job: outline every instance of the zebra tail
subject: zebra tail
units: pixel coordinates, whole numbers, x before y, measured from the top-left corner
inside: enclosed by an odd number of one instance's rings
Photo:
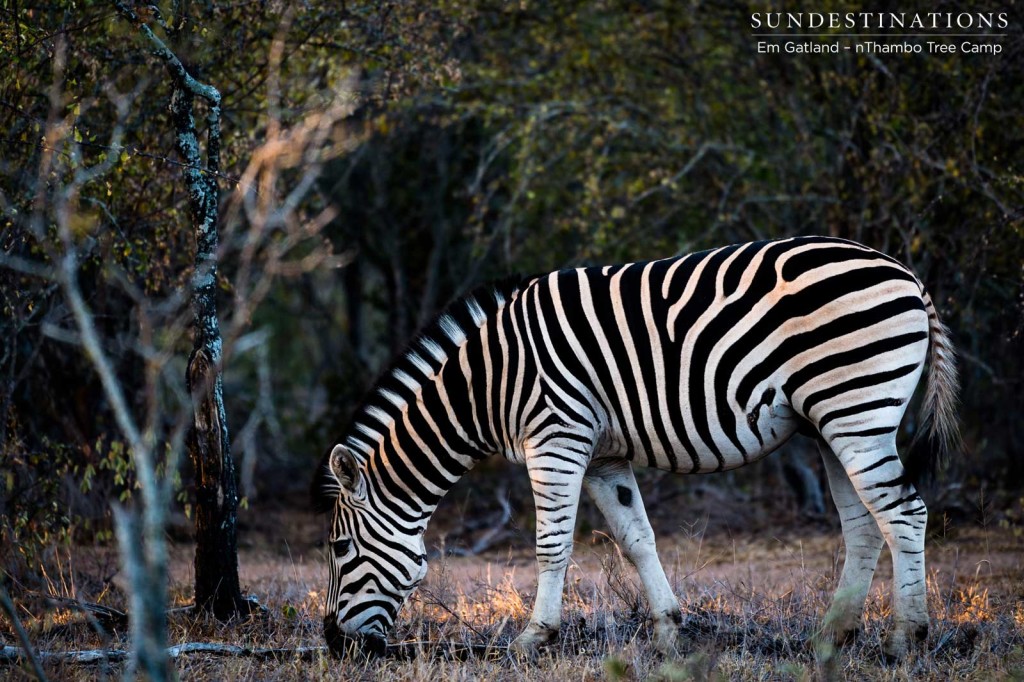
[[[918,424],[905,465],[907,479],[912,482],[926,482],[932,479],[940,466],[945,465],[950,451],[959,449],[962,445],[956,414],[958,403],[959,382],[957,374],[956,357],[949,330],[940,320],[929,295],[924,293],[924,301],[929,321],[929,334],[928,373],[925,393],[920,407]]]

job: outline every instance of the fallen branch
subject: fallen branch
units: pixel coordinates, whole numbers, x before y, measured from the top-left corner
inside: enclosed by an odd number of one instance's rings
[[[500,513],[493,516],[490,523],[482,522],[466,522],[462,528],[448,534],[452,538],[458,538],[482,527],[487,527],[486,531],[476,540],[470,548],[453,547],[446,549],[445,554],[449,556],[476,556],[486,551],[512,533],[508,527],[513,517],[505,486],[501,486],[496,492],[496,499],[501,509]]]
[[[447,641],[406,641],[387,645],[387,657],[399,660],[412,660],[418,658],[421,653],[429,652],[434,659],[465,661],[473,659],[492,660],[490,661],[509,659],[509,651],[506,646],[490,644],[459,643]]]
[[[94,603],[71,598],[43,594],[33,593],[33,596],[37,596],[44,600],[47,605],[53,609],[80,613],[90,625],[105,632],[122,631],[126,629],[129,621],[128,614],[113,608]]]
[[[219,643],[191,642],[173,646],[167,649],[167,658],[174,659],[189,655],[205,655],[254,658],[261,661],[272,660],[291,660],[297,658],[304,661],[313,661],[329,654],[327,647],[269,648],[253,648]],[[507,656],[507,649],[503,646],[448,642],[408,641],[388,645],[386,657],[401,660],[411,660],[428,651],[436,658],[451,660],[467,660],[472,658],[499,659]],[[33,652],[37,663],[44,662],[82,664],[86,665],[120,663],[130,659],[131,649],[94,649],[92,650],[44,651]],[[25,648],[4,645],[0,650],[0,664],[17,664],[33,658]]]
[[[327,653],[327,647],[271,648],[252,648],[225,644],[198,642],[193,642],[172,646],[167,649],[167,656],[172,659],[187,655],[200,654],[254,658],[260,660],[284,660],[298,657],[304,660],[312,660]],[[43,650],[35,653],[41,662],[58,662],[88,664],[123,662],[130,657],[132,651],[124,649],[95,649],[48,652]],[[4,646],[0,651],[0,663],[18,663],[30,657],[24,648],[10,646]]]

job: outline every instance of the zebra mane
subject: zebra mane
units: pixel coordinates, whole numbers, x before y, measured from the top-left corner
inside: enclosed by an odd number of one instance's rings
[[[411,342],[395,358],[387,369],[381,373],[355,413],[348,432],[349,440],[357,433],[358,427],[369,416],[373,421],[380,422],[378,411],[393,409],[399,396],[426,377],[439,371],[446,360],[458,351],[472,332],[478,329],[512,298],[531,278],[512,276],[480,287],[456,299],[416,334]],[[365,454],[358,443],[347,442],[359,456]]]
[[[432,321],[426,325],[380,375],[354,414],[345,438],[339,442],[348,446],[363,466],[372,451],[370,430],[378,431],[390,421],[389,412],[404,402],[402,396],[427,376],[436,373],[441,367],[467,340],[472,332],[478,329],[535,277],[511,276],[477,288],[453,301]],[[330,512],[340,495],[341,488],[329,465],[330,447],[315,472],[311,493],[314,510],[318,513]]]

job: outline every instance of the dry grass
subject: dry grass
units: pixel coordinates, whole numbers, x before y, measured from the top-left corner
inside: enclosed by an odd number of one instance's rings
[[[380,679],[413,680],[507,679],[525,680],[602,679],[722,679],[745,680],[882,679],[1024,679],[1024,570],[1020,539],[1012,531],[995,529],[930,540],[929,601],[934,623],[925,649],[897,665],[886,664],[881,657],[881,639],[888,624],[888,562],[884,560],[868,603],[865,629],[857,643],[837,650],[817,640],[816,633],[836,579],[840,556],[839,538],[834,533],[776,538],[705,538],[700,535],[669,539],[659,548],[684,609],[684,650],[678,659],[664,659],[654,652],[647,612],[634,571],[600,535],[579,544],[566,584],[562,637],[558,643],[533,662],[510,660],[503,650],[526,623],[532,602],[534,571],[531,552],[524,548],[485,557],[434,560],[427,580],[402,613],[392,639],[415,643],[419,655],[412,660],[338,661],[324,655],[311,660],[256,661],[252,659],[195,655],[178,659],[176,666],[181,679]],[[317,549],[301,553],[265,546],[242,551],[242,579],[270,610],[266,620],[226,625],[173,611],[170,618],[172,642],[215,641],[254,647],[301,647],[321,644],[323,570]],[[122,640],[104,641],[80,624],[37,638],[37,646],[49,650],[128,645]],[[122,667],[46,664],[51,679],[119,679]],[[191,548],[179,545],[172,570],[174,602],[188,603]],[[0,667],[0,677],[28,678],[28,672]],[[465,661],[451,658],[465,645],[476,650]],[[80,579],[71,574],[61,582],[65,585]],[[87,574],[81,559],[74,570]]]

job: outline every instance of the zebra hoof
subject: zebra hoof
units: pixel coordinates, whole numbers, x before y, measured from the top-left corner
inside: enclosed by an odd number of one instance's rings
[[[658,620],[654,624],[654,644],[657,650],[662,654],[670,657],[679,654],[679,625],[681,622],[681,614],[675,613]]]
[[[838,608],[833,606],[825,616],[823,626],[823,633],[829,642],[837,646],[844,646],[854,643],[857,639],[861,630],[861,615],[858,611],[848,608]]]
[[[908,623],[904,625],[895,625],[883,642],[883,654],[888,662],[895,662],[904,658],[910,650],[911,643],[919,646],[926,643],[929,628],[927,623],[921,624]]]
[[[903,629],[899,628],[891,632],[885,639],[883,643],[883,654],[887,663],[895,663],[903,659],[907,655],[908,647],[906,634]]]
[[[510,644],[509,651],[514,655],[531,659],[535,658],[541,648],[545,647],[557,641],[559,629],[537,626],[532,623]]]

